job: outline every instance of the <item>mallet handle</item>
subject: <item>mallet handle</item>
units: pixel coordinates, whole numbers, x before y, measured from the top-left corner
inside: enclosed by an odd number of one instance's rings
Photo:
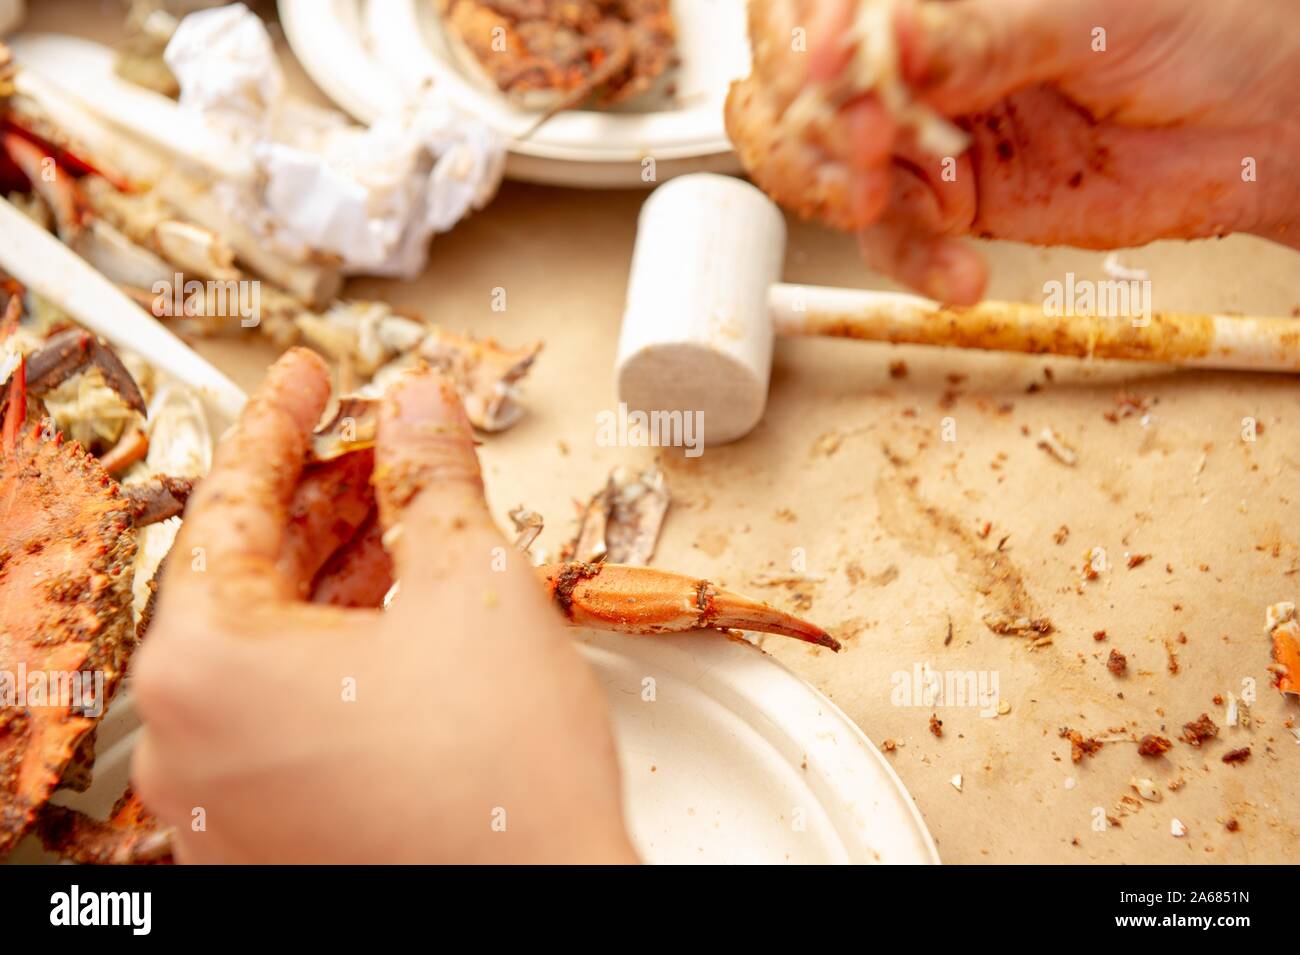
[[[1154,312],[1148,317],[1050,316],[1039,306],[1010,302],[986,301],[970,307],[949,307],[914,295],[881,291],[838,289],[776,284],[769,289],[769,306],[776,334],[829,336],[904,344],[918,344],[1010,352],[1159,362],[1211,368],[1281,372],[1300,372],[1300,320]]]

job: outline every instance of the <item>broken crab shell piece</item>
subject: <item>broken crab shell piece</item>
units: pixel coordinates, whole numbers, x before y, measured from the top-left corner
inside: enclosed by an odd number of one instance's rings
[[[113,807],[107,820],[98,820],[70,808],[52,805],[45,806],[36,824],[36,830],[46,850],[77,863],[94,865],[159,864],[172,862],[172,829],[162,828],[129,788]]]
[[[541,348],[541,343],[515,350],[502,349],[493,339],[479,340],[431,328],[420,347],[419,354],[429,365],[452,380],[473,427],[484,432],[499,432],[512,426],[522,415],[522,409],[515,401],[515,384],[527,371]],[[395,369],[390,363],[363,393],[341,397],[333,415],[316,429],[312,437],[311,458],[324,461],[373,446],[377,432],[378,403],[383,392],[396,376],[383,375],[384,370]]]
[[[327,462],[356,451],[366,450],[374,446],[378,425],[378,399],[354,395],[341,398],[333,415],[313,432],[309,452],[312,459],[319,462]]]
[[[1297,618],[1295,603],[1283,602],[1268,607],[1266,611],[1266,622],[1272,642],[1272,663],[1268,668],[1274,675],[1276,688],[1284,694],[1300,696],[1300,622]]]
[[[516,531],[514,546],[519,550],[526,553],[544,528],[544,522],[541,515],[520,505],[507,513]]]
[[[582,561],[608,560],[612,563],[641,566],[648,563],[655,549],[670,500],[663,473],[654,465],[640,472],[623,467],[615,468],[603,488],[592,497],[582,514],[576,537],[563,554],[566,558]]]
[[[431,367],[452,379],[459,393],[470,421],[477,429],[487,432],[504,431],[518,422],[524,411],[516,400],[516,384],[527,373],[542,347],[540,342],[514,349],[504,348],[492,338],[479,339],[450,332],[435,326],[430,329],[419,348],[419,354]]]
[[[645,567],[573,561],[538,567],[550,595],[569,622],[577,626],[628,633],[649,634],[683,632],[700,628],[744,630],[779,634],[838,651],[842,645],[821,628],[761,602],[721,589],[707,580]]]

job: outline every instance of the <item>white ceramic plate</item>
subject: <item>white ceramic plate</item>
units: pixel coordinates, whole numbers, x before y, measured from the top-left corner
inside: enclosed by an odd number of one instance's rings
[[[730,81],[748,72],[749,52],[745,29],[744,0],[677,0],[673,4],[682,64],[672,73],[673,95],[650,93],[615,110],[572,110],[559,113],[523,139],[541,114],[519,107],[466,68],[451,48],[431,0],[279,0],[280,18],[288,43],[308,74],[328,96],[364,124],[432,91],[501,132],[511,143],[506,173],[516,179],[582,187],[647,187],[672,176],[694,171],[736,172],[739,168],[725,133],[722,108]],[[655,158],[655,179],[647,181],[642,163],[647,156]]]
[[[830,701],[755,647],[708,632],[656,637],[639,637],[583,631],[578,637],[608,696],[623,773],[626,809],[634,841],[644,860],[656,863],[871,863],[926,864],[939,862],[933,842],[908,794],[886,761],[855,725]],[[109,711],[99,730],[94,782],[86,794],[60,794],[55,800],[103,818],[128,781],[130,754],[140,727],[126,692]],[[10,856],[11,863],[54,862],[30,836]]]

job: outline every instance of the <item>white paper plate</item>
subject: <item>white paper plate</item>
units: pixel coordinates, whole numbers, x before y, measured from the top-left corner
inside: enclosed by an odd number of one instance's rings
[[[365,124],[432,90],[501,132],[511,142],[506,174],[521,180],[585,187],[649,187],[672,176],[694,171],[736,172],[739,168],[725,133],[722,108],[730,81],[748,72],[749,50],[745,27],[744,0],[674,0],[682,65],[673,73],[674,97],[650,94],[614,110],[570,110],[554,116],[524,140],[518,137],[534,126],[539,114],[519,107],[465,68],[448,43],[432,0],[278,0],[281,23],[292,50],[316,84],[343,109]],[[655,180],[645,181],[643,159],[655,158]]]
[[[928,864],[939,861],[933,841],[901,780],[859,728],[830,700],[755,646],[710,632],[665,636],[629,636],[586,631],[580,639],[609,697],[623,773],[626,809],[633,838],[644,859],[657,863],[859,863]]]
[[[757,648],[710,633],[639,637],[584,631],[577,637],[608,695],[623,773],[626,810],[633,839],[644,860],[655,863],[938,863],[937,852],[917,810],[890,766],[856,726],[829,700]],[[130,754],[140,728],[127,691],[115,703],[100,726],[93,786],[84,794],[60,793],[55,801],[103,818],[128,783]],[[9,856],[12,863],[54,862],[30,836]]]

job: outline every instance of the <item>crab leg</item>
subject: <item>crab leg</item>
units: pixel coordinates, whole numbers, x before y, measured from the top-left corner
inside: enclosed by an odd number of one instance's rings
[[[12,132],[8,132],[0,136],[0,145],[27,179],[33,188],[48,204],[54,215],[60,237],[66,241],[79,231],[85,220],[87,211],[86,206],[73,177],[59,166],[43,149],[24,137]]]
[[[27,357],[27,377],[29,390],[38,394],[51,390],[72,376],[93,366],[99,368],[107,385],[120,396],[132,410],[145,415],[146,406],[138,386],[119,358],[93,335],[76,329],[55,334],[39,349]]]
[[[837,651],[841,645],[820,627],[750,598],[721,589],[706,580],[645,567],[575,561],[538,567],[549,593],[569,622],[577,626],[628,633],[670,633],[702,628],[751,630],[785,635]]]
[[[100,456],[100,463],[109,474],[116,476],[123,474],[127,469],[145,458],[149,447],[149,439],[146,431],[138,427],[133,427],[118,440],[117,444]]]
[[[20,429],[26,420],[27,409],[26,360],[22,358],[10,377],[4,402],[0,409],[4,414],[0,425],[0,449],[6,450],[16,446]]]
[[[192,488],[192,480],[159,475],[141,483],[122,486],[123,496],[130,508],[135,527],[143,527],[181,514]]]

